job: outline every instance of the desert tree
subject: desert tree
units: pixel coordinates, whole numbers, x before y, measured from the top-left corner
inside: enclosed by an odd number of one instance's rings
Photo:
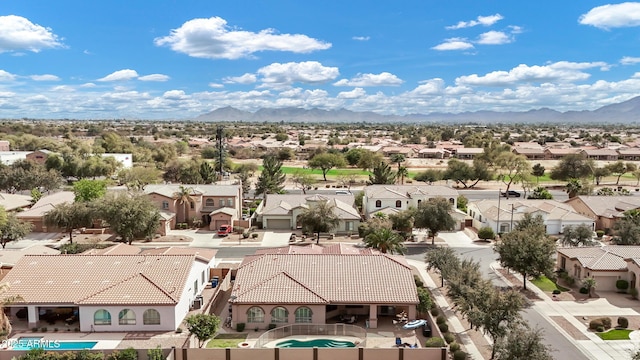
[[[338,168],[345,167],[347,164],[343,155],[339,154],[326,152],[327,153],[321,153],[316,155],[308,161],[308,166],[314,169],[320,169],[322,172],[324,181],[328,181],[326,176],[329,170],[333,168]]]
[[[426,269],[429,270],[436,269],[440,273],[441,281],[441,286],[444,286],[445,279],[454,275],[460,266],[460,261],[453,249],[449,247],[439,247],[429,250],[425,255]]]
[[[91,203],[81,202],[75,202],[73,203],[63,203],[56,205],[44,215],[44,224],[48,227],[53,228],[64,229],[69,235],[69,239],[70,243],[73,243],[73,230],[84,227],[91,227],[94,215],[94,208]]]
[[[432,238],[432,244],[435,244],[435,238],[440,231],[451,230],[455,227],[456,223],[450,213],[452,207],[448,200],[444,198],[434,198],[421,202],[415,211],[414,220],[414,226],[418,228],[424,228],[428,229]]]
[[[220,326],[220,318],[212,314],[194,314],[185,318],[185,323],[188,331],[198,339],[199,348],[202,348],[206,341],[212,339],[216,334]]]
[[[130,196],[127,194],[119,194],[121,195],[107,196],[97,205],[97,209],[99,217],[108,224],[110,229],[117,235],[121,237],[123,242],[130,244],[136,239],[149,239],[155,234],[160,222],[161,217],[159,211],[155,206],[146,196],[141,194]]]
[[[581,224],[576,226],[568,226],[563,229],[563,233],[561,238],[561,242],[563,246],[569,246],[573,247],[578,246],[590,246],[596,243],[592,240],[593,236],[593,232],[592,227],[586,224]]]
[[[301,223],[303,230],[316,235],[316,244],[319,244],[320,234],[330,232],[337,227],[339,223],[339,219],[335,212],[335,207],[328,201],[319,201],[307,208],[298,216],[298,220]]]
[[[506,334],[495,342],[492,347],[493,359],[498,360],[518,360],[522,359],[535,360],[552,360],[555,358],[551,355],[552,349],[544,343],[543,338],[542,330],[538,329],[531,329],[527,326],[523,324],[519,324],[508,328]],[[640,360],[639,356],[637,360]]]

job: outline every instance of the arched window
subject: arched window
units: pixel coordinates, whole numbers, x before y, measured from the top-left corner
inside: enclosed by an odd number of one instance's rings
[[[122,309],[124,310],[120,311],[118,316],[119,320],[119,325],[135,325],[136,323],[136,316],[133,310],[129,309]]]
[[[402,200],[397,200],[395,203],[396,208],[400,208],[402,206],[401,201]]]
[[[312,312],[310,308],[306,307],[303,306],[296,309],[295,314],[295,322],[298,323],[311,323],[312,321]]]
[[[110,312],[104,309],[98,309],[94,314],[94,322],[93,320],[94,325],[111,325],[111,316]]]
[[[143,314],[143,324],[146,325],[160,325],[160,315],[158,311],[154,309],[147,309]]]
[[[247,322],[250,323],[263,323],[264,321],[264,311],[262,308],[254,306],[254,307],[249,308],[247,312]]]
[[[214,207],[215,205],[215,201],[213,199],[209,198],[205,200],[205,206],[210,207]]]
[[[378,208],[382,206],[381,200],[376,200],[375,204],[376,208],[377,206]]]
[[[450,198],[449,200],[450,204],[454,205],[453,204],[455,203],[455,199],[454,198]]]
[[[286,308],[282,307],[277,307],[271,310],[271,322],[274,323],[287,323],[288,321],[288,312]]]

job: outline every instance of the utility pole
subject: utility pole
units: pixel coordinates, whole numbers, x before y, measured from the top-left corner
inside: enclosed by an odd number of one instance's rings
[[[500,206],[501,198],[501,189],[499,189],[498,196],[499,194],[498,201],[497,218],[496,231],[496,235],[500,236],[499,235],[500,231],[500,223],[499,225],[500,218],[500,214],[501,210]]]
[[[514,209],[514,205],[512,202],[511,207],[511,213],[510,226],[510,230],[508,231],[513,231],[513,221]]]

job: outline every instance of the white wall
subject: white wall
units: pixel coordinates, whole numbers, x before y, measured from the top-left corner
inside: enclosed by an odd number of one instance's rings
[[[178,304],[175,307],[174,311],[176,322],[173,331],[177,328],[188,313],[192,304],[195,299],[194,291],[193,287],[196,280],[198,281],[197,295],[201,294],[209,280],[209,265],[201,261],[196,260],[193,264],[187,281],[185,285]],[[205,280],[203,283],[201,277],[202,271],[205,271]]]
[[[175,318],[173,306],[124,306],[120,305],[116,306],[79,306],[80,332],[89,332],[94,331],[99,332],[116,331],[120,332],[129,331],[166,331],[175,330]],[[111,325],[94,325],[92,329],[94,314],[98,309],[104,309],[109,311],[111,315]],[[118,316],[122,309],[129,309],[133,310],[136,316],[136,325],[119,325]],[[143,320],[144,311],[151,308],[157,310],[160,314],[160,325],[144,325]]]
[[[116,153],[105,153],[100,155],[104,158],[108,157],[112,157],[116,159],[115,160],[121,164],[123,169],[133,168],[132,154]]]

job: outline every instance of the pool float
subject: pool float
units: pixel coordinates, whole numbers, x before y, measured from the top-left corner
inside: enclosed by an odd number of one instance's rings
[[[402,328],[406,330],[409,330],[416,329],[426,324],[426,320],[420,319],[418,320],[413,320],[406,323]]]

